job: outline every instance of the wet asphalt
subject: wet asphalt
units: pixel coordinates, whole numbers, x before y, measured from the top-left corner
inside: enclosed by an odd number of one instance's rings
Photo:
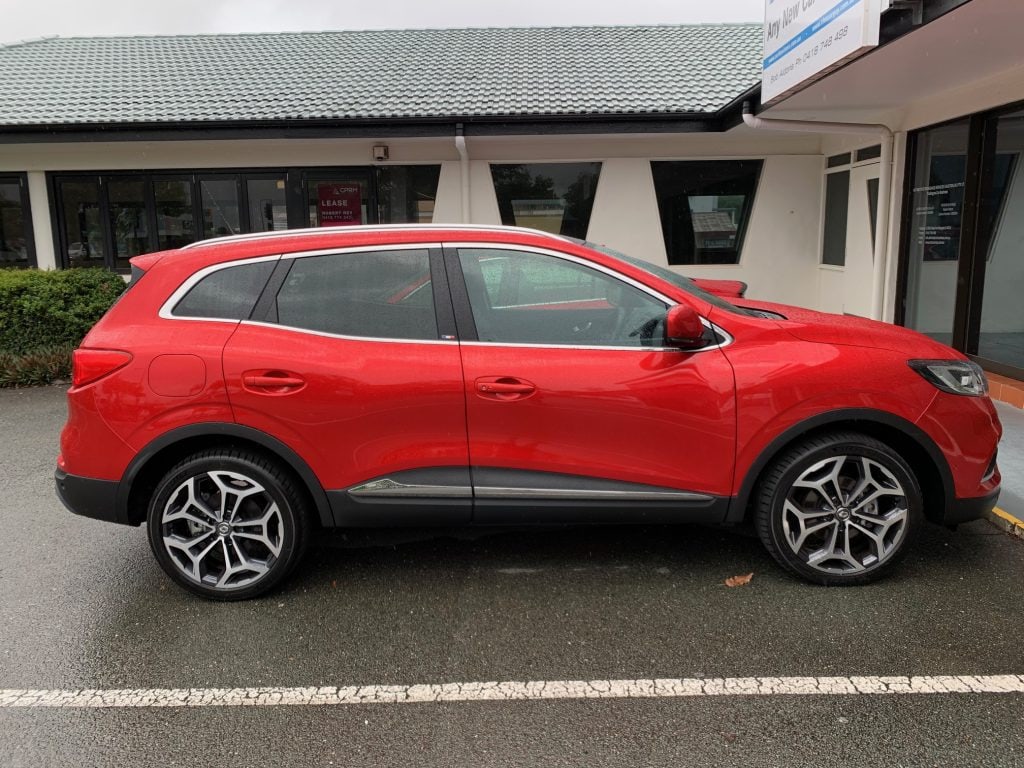
[[[422,532],[323,536],[284,588],[260,600],[224,605],[191,597],[166,580],[153,560],[143,531],[74,517],[54,497],[52,473],[65,406],[61,387],[0,392],[0,689],[293,686],[678,677],[1024,674],[1024,544],[981,520],[952,531],[930,526],[897,574],[882,583],[854,589],[827,589],[803,584],[781,573],[753,538],[697,527],[582,528],[455,535]],[[0,766],[80,765],[663,766],[889,765],[894,766],[1024,766],[1024,696],[951,694],[934,696],[788,696],[641,700],[492,702],[314,707],[70,710],[0,710]],[[725,577],[753,571],[750,585],[729,589]]]

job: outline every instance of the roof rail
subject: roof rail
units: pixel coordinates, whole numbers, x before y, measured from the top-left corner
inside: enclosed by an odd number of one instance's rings
[[[181,250],[192,249],[208,245],[290,237],[301,235],[348,233],[356,231],[412,231],[435,230],[466,230],[500,232],[517,232],[543,236],[560,240],[569,240],[565,236],[530,228],[503,225],[445,224],[435,224],[412,224],[366,225],[288,229],[226,236],[205,239],[182,246]]]

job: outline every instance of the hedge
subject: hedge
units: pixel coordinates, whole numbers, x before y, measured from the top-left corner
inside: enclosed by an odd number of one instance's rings
[[[121,276],[99,269],[74,269],[55,271],[0,269],[0,386],[23,386],[46,383],[54,378],[67,377],[70,367],[70,351],[77,346],[88,331],[126,288]]]

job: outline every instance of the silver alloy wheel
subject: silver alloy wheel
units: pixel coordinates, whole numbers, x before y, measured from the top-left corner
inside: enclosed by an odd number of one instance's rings
[[[906,535],[909,516],[909,503],[904,488],[890,470],[875,460],[862,456],[842,455],[819,461],[804,471],[790,487],[783,506],[782,527],[788,546],[807,565],[822,572],[847,574],[860,573],[876,568],[895,552]]]
[[[166,552],[179,571],[188,579],[203,586],[227,590],[236,589],[256,583],[267,574],[281,553],[284,533],[284,525],[279,507],[264,487],[250,477],[231,471],[209,471],[188,478],[173,491],[163,509],[161,519],[161,536]]]

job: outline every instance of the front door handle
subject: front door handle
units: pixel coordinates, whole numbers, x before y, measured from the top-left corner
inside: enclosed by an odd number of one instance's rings
[[[261,394],[284,394],[298,391],[305,386],[305,380],[293,373],[277,370],[267,371],[248,371],[243,374],[242,379],[245,388]]]
[[[530,382],[514,377],[501,376],[503,377],[482,377],[475,380],[477,394],[486,399],[505,401],[522,399],[531,396],[536,390],[536,386]]]

